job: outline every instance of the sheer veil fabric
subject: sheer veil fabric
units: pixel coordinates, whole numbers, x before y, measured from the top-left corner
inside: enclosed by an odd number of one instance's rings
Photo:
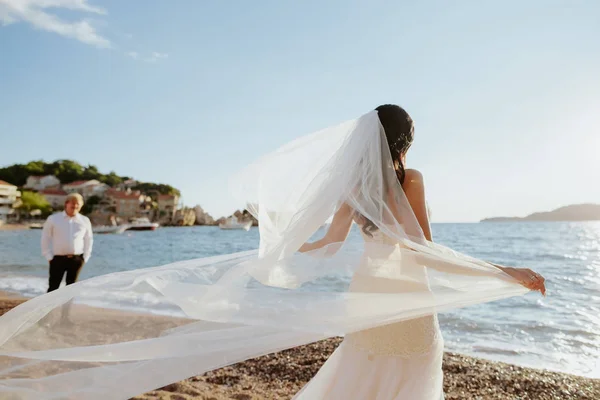
[[[426,241],[396,176],[384,133],[375,110],[354,120],[302,137],[257,160],[232,180],[231,190],[259,220],[260,240],[259,250],[179,262],[158,267],[110,274],[92,278],[30,300],[0,317],[0,399],[125,399],[173,382],[250,358],[323,339],[429,315],[451,309],[524,294],[529,291],[491,264]],[[372,221],[376,229],[372,233],[386,236],[385,243],[335,243],[307,254],[297,252],[343,204],[354,210],[353,218]],[[387,280],[391,289],[385,292],[350,290],[350,281],[359,267],[365,275]]]

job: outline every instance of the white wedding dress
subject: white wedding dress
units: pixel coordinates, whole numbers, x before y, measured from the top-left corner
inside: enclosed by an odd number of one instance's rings
[[[297,400],[317,400],[321,399],[340,400],[443,400],[443,376],[442,372],[443,342],[436,314],[386,325],[348,334],[341,344],[322,367],[315,377],[293,398]],[[425,270],[421,268],[403,272],[408,276],[415,278],[415,282],[391,280],[373,276],[375,270],[379,268],[402,268],[397,264],[390,265],[381,261],[386,259],[401,246],[377,230],[371,237],[363,233],[365,243],[365,253],[350,285],[350,291],[381,293],[408,292],[422,289],[424,278]]]

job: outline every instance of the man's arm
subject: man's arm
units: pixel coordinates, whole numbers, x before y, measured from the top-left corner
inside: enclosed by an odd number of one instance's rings
[[[88,263],[87,262],[91,256],[93,244],[93,235],[91,223],[88,218],[87,223],[87,227],[86,232],[84,238],[84,252],[83,256],[84,258],[84,262]]]
[[[53,231],[52,218],[48,217],[43,226],[41,244],[42,255],[50,262],[53,258],[52,241]]]

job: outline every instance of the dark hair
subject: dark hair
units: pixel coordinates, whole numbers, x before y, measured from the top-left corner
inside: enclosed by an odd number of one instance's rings
[[[404,184],[405,174],[405,168],[402,163],[401,156],[406,153],[412,144],[414,137],[414,123],[411,117],[404,109],[399,106],[390,104],[386,104],[376,108],[381,123],[384,129],[392,160],[399,163],[396,172],[400,184]]]
[[[392,160],[395,164],[396,175],[400,184],[404,184],[405,174],[405,167],[402,162],[402,157],[408,150],[412,144],[414,137],[414,122],[408,113],[401,106],[390,104],[385,104],[375,108],[378,112],[378,116],[385,133],[391,155]],[[372,232],[377,229],[374,223],[361,215],[357,215],[362,224],[362,231],[369,236],[372,236]]]

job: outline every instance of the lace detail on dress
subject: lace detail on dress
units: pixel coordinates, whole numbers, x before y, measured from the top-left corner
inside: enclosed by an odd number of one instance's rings
[[[354,348],[368,352],[375,355],[386,355],[404,357],[408,357],[420,354],[426,354],[430,352],[436,343],[440,338],[438,325],[436,316],[427,316],[402,322],[369,329],[350,334],[346,336],[345,341]]]
[[[436,314],[373,328],[353,333],[346,336],[345,341],[354,348],[368,352],[374,355],[385,355],[407,357],[430,353],[442,339]],[[380,248],[371,247],[363,259],[363,263],[355,275],[350,287],[350,291],[378,292],[415,291],[421,291],[427,284],[426,272],[420,268],[413,270],[404,270],[403,274],[415,280],[411,283],[378,278],[370,274],[364,274],[360,272],[366,270],[371,272],[380,268],[399,268],[397,264],[382,262],[382,267],[377,259],[385,259],[392,252],[392,248],[398,246],[397,242],[385,235],[380,231],[375,231],[372,236],[368,236],[363,233],[363,237],[367,244],[384,245]]]

